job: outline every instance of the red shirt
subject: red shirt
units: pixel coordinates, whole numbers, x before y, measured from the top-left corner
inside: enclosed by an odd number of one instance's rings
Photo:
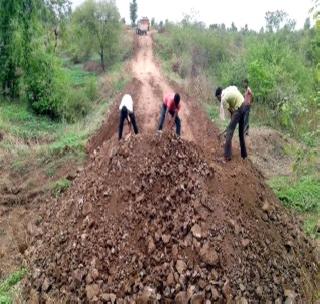
[[[248,87],[245,92],[244,101],[246,105],[251,105],[253,97],[253,94],[251,89],[249,88],[251,87]]]
[[[179,111],[181,106],[179,102],[179,105],[177,106],[175,105],[174,98],[175,94],[174,93],[170,93],[164,96],[163,104],[167,106],[169,112],[173,112],[177,111],[177,112]]]

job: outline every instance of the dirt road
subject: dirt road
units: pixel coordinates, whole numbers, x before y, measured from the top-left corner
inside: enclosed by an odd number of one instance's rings
[[[163,94],[167,91],[180,91],[185,98],[184,90],[168,85],[153,57],[151,37],[138,37],[137,41],[136,54],[131,66],[133,79],[111,108],[105,123],[89,143],[90,160],[84,170],[78,174],[71,187],[57,202],[49,202],[43,209],[43,225],[33,233],[33,241],[27,252],[30,274],[28,282],[29,288],[38,300],[63,298],[72,303],[90,303],[114,301],[121,303],[189,303],[203,303],[207,300],[211,303],[282,303],[286,301],[310,304],[318,270],[311,242],[305,237],[296,219],[280,204],[262,176],[248,160],[241,161],[237,147],[232,161],[225,165],[214,160],[222,151],[217,137],[218,131],[196,100],[186,97],[182,104],[182,139],[166,133],[156,134],[156,130]],[[119,143],[117,139],[117,129],[119,118],[118,106],[124,93],[131,93],[134,99],[141,134]]]
[[[155,60],[153,52],[153,43],[152,38],[149,34],[148,36],[139,36],[138,38],[137,53],[131,64],[132,72],[133,76],[141,82],[140,94],[136,102],[137,114],[141,117],[143,117],[143,124],[142,129],[146,132],[154,132],[158,127],[160,111],[164,94],[175,91],[168,83],[162,74],[160,69]],[[189,119],[189,114],[188,105],[182,101],[182,107],[180,115],[182,123],[182,137],[189,140],[193,140],[193,137],[191,129],[188,123]]]

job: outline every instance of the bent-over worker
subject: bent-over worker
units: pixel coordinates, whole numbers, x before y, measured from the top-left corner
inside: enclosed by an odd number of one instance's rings
[[[135,134],[138,134],[138,128],[136,122],[135,115],[133,109],[133,101],[131,95],[127,94],[126,93],[123,97],[119,107],[120,114],[119,133],[119,140],[121,140],[123,131],[124,123],[125,120],[127,120],[129,125],[129,130],[131,134],[131,123]]]
[[[227,128],[226,133],[226,139],[224,151],[224,157],[225,161],[230,161],[232,157],[232,140],[235,128],[239,123],[239,136],[241,152],[241,156],[243,159],[247,158],[247,152],[245,143],[244,132],[244,123],[245,111],[244,98],[236,86],[229,86],[223,90],[221,87],[218,87],[215,93],[216,97],[221,102],[220,108],[221,118],[224,119],[224,107],[227,107],[228,111],[229,111],[231,116],[231,120]]]
[[[176,126],[176,133],[179,137],[181,133],[181,121],[179,117],[178,113],[181,107],[180,100],[180,95],[177,93],[169,93],[164,96],[161,112],[159,125],[158,130],[162,130],[164,125],[165,119],[168,113],[171,115],[171,120],[169,123],[169,127],[172,127],[174,122]]]

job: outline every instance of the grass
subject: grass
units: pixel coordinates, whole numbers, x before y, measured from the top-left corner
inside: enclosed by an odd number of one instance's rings
[[[60,180],[68,169],[75,169],[83,164],[86,158],[86,153],[85,149],[87,141],[90,137],[100,126],[105,116],[108,107],[117,93],[122,90],[129,79],[124,72],[125,64],[118,64],[107,74],[102,76],[99,80],[102,85],[98,98],[91,100],[91,111],[85,116],[73,123],[69,123],[65,121],[54,121],[44,116],[36,116],[23,102],[11,102],[4,100],[0,101],[0,131],[3,135],[3,139],[0,143],[0,185],[2,177],[9,173],[11,177],[16,176],[19,180],[19,184],[23,180],[24,185],[28,185],[39,184],[36,178],[48,178],[40,181],[44,191],[51,191],[53,184],[53,193],[55,196],[67,188],[67,181]],[[78,66],[71,68],[75,83],[88,82],[91,78],[86,76],[88,73],[80,71]],[[108,81],[107,85],[105,82],[106,78]]]
[[[24,278],[27,273],[26,269],[22,269],[17,271],[12,274],[6,279],[4,281],[0,282],[0,304],[10,304],[14,302],[15,286]]]
[[[308,176],[304,176],[295,181],[288,177],[277,177],[268,182],[280,200],[285,206],[298,212],[304,220],[304,231],[313,238],[320,238],[320,233],[317,231],[320,217],[320,179],[315,176],[310,175]]]
[[[68,179],[64,178],[62,178],[55,182],[52,188],[52,192],[55,197],[57,197],[67,190],[70,187],[71,183]]]

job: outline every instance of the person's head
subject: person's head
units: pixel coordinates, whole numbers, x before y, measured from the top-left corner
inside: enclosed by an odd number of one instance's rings
[[[177,93],[175,93],[174,98],[175,105],[178,106],[180,102],[180,95]]]
[[[220,100],[221,102],[222,89],[223,91],[222,87],[218,87],[216,90],[215,95],[219,102]]]
[[[248,79],[244,79],[243,82],[244,88],[247,89],[249,85],[249,83]]]

